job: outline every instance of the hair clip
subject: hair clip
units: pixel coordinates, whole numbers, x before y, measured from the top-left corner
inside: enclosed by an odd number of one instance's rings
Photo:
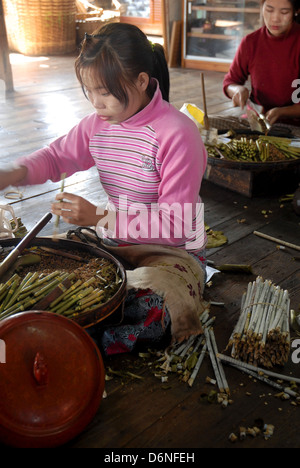
[[[155,50],[155,44],[151,41],[148,42],[150,43],[153,53]]]
[[[86,32],[85,31],[84,36],[85,40],[87,40],[95,38],[101,38],[102,36],[102,34],[90,34]]]

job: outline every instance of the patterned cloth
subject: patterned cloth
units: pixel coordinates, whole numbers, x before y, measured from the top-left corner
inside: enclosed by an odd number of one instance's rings
[[[100,240],[94,230],[85,228],[78,228],[67,233],[67,238],[74,238],[83,242],[93,243],[114,255],[127,266],[127,296],[124,303],[123,319],[121,323],[104,327],[102,323],[86,329],[105,355],[111,355],[130,352],[141,346],[161,347],[169,345],[171,339],[179,341],[186,339],[189,335],[201,333],[202,329],[199,317],[205,309],[207,304],[203,299],[204,286],[206,279],[206,251],[188,252],[182,249],[164,246],[147,245],[119,246],[115,241]]]
[[[154,293],[150,290],[141,290],[137,291],[133,289],[129,291],[125,301],[124,312],[124,319],[122,324],[116,327],[110,327],[104,331],[101,338],[101,348],[106,355],[110,355],[131,352],[138,346],[158,346],[162,343],[170,339],[170,316],[167,309],[164,305],[164,301],[162,297]]]
[[[124,308],[124,318],[121,325],[110,327],[101,331],[97,339],[99,345],[101,349],[107,356],[115,354],[131,352],[138,347],[145,346],[160,346],[169,344],[172,337],[172,325],[170,312],[164,298],[150,289],[130,289],[126,298]],[[206,264],[205,253],[202,251],[197,254],[190,254],[198,263],[201,269],[205,272]],[[187,296],[198,299],[197,298],[202,296],[203,286],[199,284],[199,291],[195,292],[192,284],[187,284]],[[174,265],[180,274],[180,269],[185,267],[178,264]]]

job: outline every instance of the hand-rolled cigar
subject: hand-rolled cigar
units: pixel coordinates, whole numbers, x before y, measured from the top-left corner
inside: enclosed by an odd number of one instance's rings
[[[269,280],[264,281],[261,277],[257,277],[255,282],[249,283],[247,290],[242,296],[240,317],[230,337],[226,350],[231,349],[231,355],[232,357],[249,363],[263,365],[267,367],[272,367],[275,365],[284,365],[288,360],[290,348],[290,332],[289,327],[290,301],[288,291],[276,286]]]

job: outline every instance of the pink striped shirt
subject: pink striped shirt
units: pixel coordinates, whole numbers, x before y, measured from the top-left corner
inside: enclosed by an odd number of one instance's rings
[[[43,184],[46,180],[59,181],[63,172],[68,176],[96,165],[103,188],[108,195],[109,205],[115,212],[115,228],[113,232],[103,230],[102,235],[127,243],[154,243],[180,247],[189,250],[200,250],[204,246],[206,239],[204,225],[203,208],[199,194],[202,178],[206,167],[207,155],[197,127],[192,121],[173,106],[162,99],[158,85],[154,95],[148,106],[127,120],[119,124],[110,124],[102,120],[94,113],[86,117],[65,136],[57,139],[47,147],[16,161],[28,168],[28,175],[23,185]]]

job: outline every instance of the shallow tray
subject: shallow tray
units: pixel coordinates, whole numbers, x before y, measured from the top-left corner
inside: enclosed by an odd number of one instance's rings
[[[285,169],[291,169],[295,168],[300,167],[300,159],[293,160],[275,161],[258,162],[240,161],[236,161],[225,159],[221,159],[212,157],[208,157],[208,163],[214,166],[219,166],[230,169],[243,170],[248,170],[260,172],[265,171],[279,171]]]
[[[71,319],[83,327],[87,328],[99,323],[105,321],[116,312],[121,310],[121,314],[117,314],[122,317],[122,310],[126,294],[126,283],[127,285],[126,271],[124,267],[114,256],[102,249],[88,244],[66,239],[59,239],[54,241],[50,238],[37,237],[30,243],[28,247],[37,246],[42,246],[52,248],[57,250],[76,251],[86,252],[96,257],[108,259],[118,268],[118,272],[122,280],[120,287],[110,300],[100,306],[92,311],[87,311],[86,313],[82,313],[77,317]],[[0,240],[0,245],[3,247],[16,246],[21,240],[19,238]],[[34,264],[32,268],[34,269]]]

